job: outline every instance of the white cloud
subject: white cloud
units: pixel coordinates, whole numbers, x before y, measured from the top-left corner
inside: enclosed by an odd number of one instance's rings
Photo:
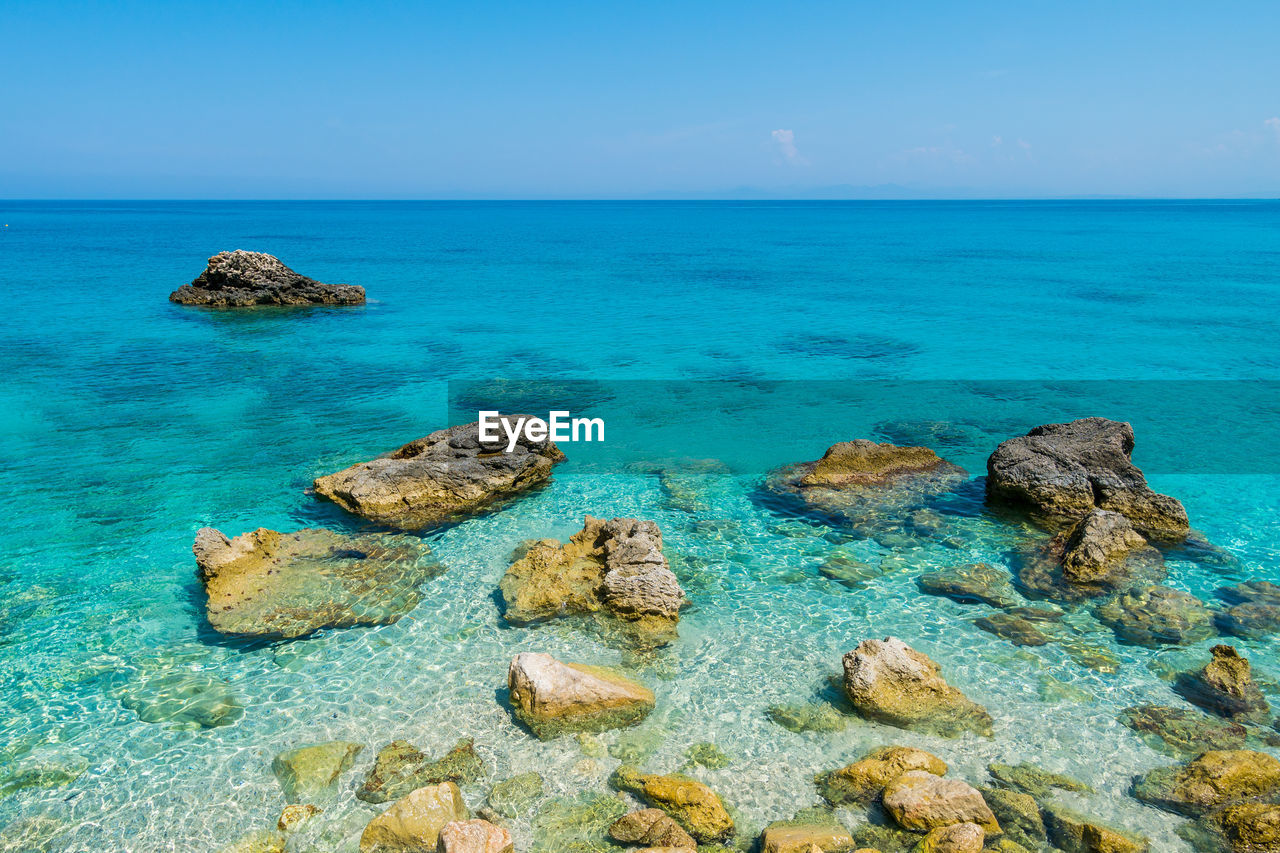
[[[798,150],[795,144],[795,138],[794,131],[789,129],[779,129],[771,131],[771,136],[779,151],[787,162],[799,165],[807,165],[808,161]]]

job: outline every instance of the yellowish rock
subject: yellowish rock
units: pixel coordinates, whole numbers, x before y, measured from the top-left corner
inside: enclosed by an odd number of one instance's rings
[[[616,770],[611,780],[615,787],[635,794],[672,817],[683,829],[700,842],[721,841],[734,835],[735,825],[719,796],[703,783],[680,774],[662,775],[642,774],[634,768],[623,765]]]
[[[814,849],[827,853],[849,850],[852,846],[853,840],[849,833],[840,827],[832,825],[778,824],[766,828],[760,837],[761,853],[807,853]]]
[[[359,845],[360,853],[431,853],[436,850],[440,832],[448,823],[467,819],[467,811],[458,787],[452,781],[417,789],[395,803],[368,824],[362,834]]]
[[[513,853],[513,842],[510,833],[505,829],[483,820],[474,819],[447,823],[440,831],[437,842],[436,853]]]
[[[817,775],[814,779],[820,794],[833,805],[843,805],[853,803],[868,803],[874,800],[889,782],[910,770],[922,770],[940,776],[947,774],[947,765],[936,756],[923,750],[904,746],[885,746],[874,750],[861,759],[837,770]]]
[[[643,685],[605,667],[560,662],[548,654],[526,652],[516,656],[509,667],[508,684],[513,713],[540,738],[547,739],[569,731],[597,731],[629,725],[639,721],[653,709],[655,701],[654,693]]]
[[[341,774],[350,768],[355,758],[363,748],[361,744],[343,741],[334,741],[305,746],[279,753],[273,760],[272,768],[283,789],[287,801],[295,803],[304,800],[314,800],[325,796],[329,793]]]
[[[294,804],[284,807],[277,822],[277,827],[280,831],[288,833],[295,831],[308,820],[323,810],[313,804]]]
[[[932,829],[916,847],[915,853],[982,853],[985,837],[985,831],[975,823],[961,823]]]
[[[938,828],[966,822],[977,824],[988,834],[997,836],[1001,832],[998,822],[979,791],[961,780],[942,778],[926,771],[908,771],[888,784],[884,790],[882,800],[885,811],[904,829],[925,832]]]

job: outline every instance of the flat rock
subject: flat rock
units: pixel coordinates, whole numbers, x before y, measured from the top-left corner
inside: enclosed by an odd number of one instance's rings
[[[604,667],[560,662],[548,654],[524,652],[516,656],[510,665],[508,679],[513,714],[540,738],[550,738],[569,731],[601,731],[633,724],[644,718],[654,708],[654,693],[641,684]]]
[[[680,774],[660,775],[645,774],[625,764],[616,770],[610,780],[614,787],[634,794],[667,814],[698,842],[723,841],[734,834],[735,825],[718,795],[703,783]]]
[[[467,819],[467,810],[458,787],[452,781],[417,789],[395,803],[378,816],[371,820],[362,833],[359,844],[359,853],[429,853],[436,850],[441,830],[449,823]]]
[[[884,809],[898,825],[907,830],[922,832],[959,823],[975,823],[993,836],[1001,833],[999,824],[979,791],[961,780],[944,778],[923,770],[913,770],[901,775],[889,783],[883,791],[882,802]]]
[[[505,441],[481,445],[478,421],[434,432],[383,456],[316,479],[313,487],[318,496],[334,501],[346,510],[383,524],[404,529],[418,529],[457,517],[472,514],[546,483],[554,465],[565,458],[552,441],[530,441],[522,431],[517,445],[507,453]]]
[[[890,637],[881,640],[866,640],[843,658],[845,693],[859,713],[869,718],[901,727],[933,732],[945,736],[955,736],[967,731],[989,736],[992,730],[992,720],[988,712],[945,681],[936,663],[896,638]]]
[[[587,516],[583,529],[562,545],[558,540],[535,541],[508,569],[500,584],[505,619],[515,624],[527,624],[565,615],[604,613],[621,622],[631,636],[647,645],[660,645],[675,638],[680,609],[687,600],[664,555],[661,532],[655,522],[619,517],[608,521]]]
[[[512,838],[507,830],[484,820],[474,819],[447,823],[439,832],[436,853],[513,853],[514,849]]]
[[[342,284],[325,284],[299,274],[272,255],[242,250],[222,252],[211,257],[205,270],[189,284],[182,285],[169,296],[170,301],[178,304],[225,308],[229,307],[327,305],[362,305],[366,300],[364,287]]]
[[[1176,541],[1186,537],[1189,529],[1186,511],[1176,499],[1151,491],[1141,471],[1130,461],[1135,439],[1131,425],[1093,416],[1068,423],[1040,425],[1026,435],[1002,442],[988,460],[987,491],[991,501],[1026,507],[1048,518],[1052,523],[1072,523],[1096,508],[1122,513],[1143,534]]]
[[[1269,720],[1269,704],[1252,678],[1250,662],[1229,645],[1216,645],[1211,650],[1211,660],[1202,670],[1181,674],[1175,681],[1174,689],[1189,701],[1224,718],[1244,723],[1266,724]]]
[[[1146,838],[1111,827],[1066,808],[1055,806],[1046,806],[1043,811],[1050,841],[1065,853],[1148,853],[1151,843]]]
[[[1013,613],[996,613],[973,620],[976,627],[1019,646],[1043,646],[1051,642],[1052,638],[1042,630],[1034,621]]]
[[[448,781],[464,785],[483,777],[486,771],[483,762],[475,750],[473,740],[461,739],[448,753],[437,759],[431,758],[406,741],[400,740],[394,741],[379,751],[374,764],[356,796],[365,802],[380,803],[403,797],[415,789]]]
[[[1046,797],[1054,788],[1058,789],[1083,793],[1093,791],[1090,787],[1067,775],[1045,770],[1035,765],[1026,762],[1015,765],[993,763],[988,766],[988,771],[995,780],[1003,786],[1019,790],[1036,797]]]
[[[983,603],[999,608],[1015,607],[1022,601],[1011,583],[1009,573],[985,563],[973,563],[950,569],[920,575],[916,580],[919,589],[927,594],[947,597],[962,603]]]
[[[841,826],[828,824],[811,824],[782,822],[766,827],[760,838],[760,853],[809,853],[815,849],[823,853],[842,853],[853,850],[854,843],[851,834]]]
[[[284,792],[287,802],[296,803],[307,800],[316,800],[329,795],[341,774],[350,768],[355,758],[364,749],[362,744],[343,741],[334,741],[304,746],[279,753],[272,762],[272,769]]]
[[[770,706],[766,712],[771,721],[790,731],[799,733],[808,732],[816,732],[829,733],[843,730],[850,724],[851,718],[826,701],[804,704]]]
[[[151,723],[167,723],[178,729],[211,728],[233,724],[243,716],[244,709],[228,682],[212,674],[183,667],[163,667],[153,670],[145,670],[113,688],[109,693],[125,708],[135,712],[141,721]]]
[[[1163,645],[1191,645],[1214,635],[1213,617],[1203,601],[1188,593],[1161,585],[1131,588],[1095,608],[1094,612],[1100,621],[1112,628],[1121,641],[1129,644],[1152,647]]]
[[[1134,783],[1133,795],[1139,800],[1186,816],[1196,817],[1226,806],[1273,798],[1280,793],[1280,761],[1268,754],[1250,750],[1207,751],[1183,766],[1160,768],[1147,772]]]
[[[409,537],[381,535],[346,536],[322,529],[305,529],[288,535],[264,528],[231,538],[210,527],[199,530],[193,547],[200,579],[207,597],[206,614],[210,625],[219,632],[232,635],[291,639],[322,629],[393,623],[421,602],[420,586],[445,570],[427,558],[427,549]]]
[[[873,802],[889,782],[908,771],[921,770],[941,776],[947,773],[947,765],[940,758],[924,750],[902,746],[886,746],[875,749],[859,760],[839,769],[817,775],[814,780],[821,796],[835,807],[854,803],[865,804]]]
[[[543,776],[536,772],[528,772],[513,776],[494,784],[488,795],[488,805],[500,816],[510,818],[522,817],[543,794],[545,785]]]

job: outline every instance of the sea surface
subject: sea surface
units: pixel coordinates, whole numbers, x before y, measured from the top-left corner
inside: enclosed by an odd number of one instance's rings
[[[985,459],[999,442],[1042,423],[1098,414],[1135,424],[1135,459],[1156,489],[1180,498],[1214,558],[1170,554],[1168,584],[1215,603],[1215,589],[1255,577],[1280,582],[1280,202],[921,202],[917,203],[0,203],[0,626],[0,765],[69,767],[66,785],[41,778],[0,795],[0,850],[211,851],[274,823],[285,801],[270,764],[282,749],[343,738],[366,745],[321,815],[290,841],[290,851],[351,851],[376,808],[353,797],[378,748],[400,737],[435,755],[471,736],[489,777],[463,789],[470,806],[482,805],[491,782],[534,769],[545,776],[547,801],[603,792],[621,754],[656,772],[679,770],[693,744],[716,743],[730,763],[687,771],[714,786],[734,809],[745,837],[818,801],[811,778],[889,742],[926,747],[975,784],[991,762],[1028,761],[1078,777],[1097,793],[1060,795],[1077,809],[1152,838],[1154,851],[1188,851],[1175,818],[1126,796],[1133,775],[1174,762],[1116,720],[1122,709],[1145,702],[1186,706],[1170,689],[1171,673],[1204,664],[1216,637],[1186,648],[1125,646],[1084,607],[1070,616],[1075,646],[1017,647],[973,625],[992,608],[920,594],[919,574],[978,560],[1011,569],[1017,544],[1039,533],[984,506]],[[331,631],[285,643],[237,642],[209,630],[190,546],[198,528],[362,531],[368,526],[308,493],[312,480],[474,415],[487,403],[505,410],[562,408],[606,420],[604,444],[569,444],[549,486],[502,509],[423,534],[446,574],[425,584],[422,604],[392,626]],[[494,593],[514,548],[527,538],[569,537],[587,515],[653,518],[690,599],[676,644],[641,656],[571,622],[519,628],[503,623]],[[855,437],[928,444],[970,472],[970,481],[932,508],[948,534],[861,537],[829,521],[788,511],[761,491],[768,472]],[[864,639],[892,635],[933,656],[947,678],[992,711],[995,737],[938,738],[856,720],[841,732],[794,734],[769,720],[767,707],[827,697],[842,656]],[[501,694],[510,657],[527,650],[621,666],[656,689],[658,709],[637,729],[540,743],[512,720]],[[167,293],[195,277],[218,250],[268,251],[307,276],[366,287],[368,306],[338,309],[215,311],[170,305]],[[231,724],[207,728],[141,720],[137,699],[193,683],[215,684],[245,709]],[[1234,641],[1279,703],[1280,641]],[[518,850],[558,853],[569,845],[526,816],[511,822]],[[836,555],[872,568],[857,582],[819,571]],[[1080,648],[1114,663],[1084,667]]]

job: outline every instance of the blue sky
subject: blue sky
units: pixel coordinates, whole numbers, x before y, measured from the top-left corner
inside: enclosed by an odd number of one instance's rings
[[[809,197],[1280,196],[1280,5],[1275,2],[930,2],[438,3],[74,3],[9,0],[0,9],[0,198],[484,198]]]

